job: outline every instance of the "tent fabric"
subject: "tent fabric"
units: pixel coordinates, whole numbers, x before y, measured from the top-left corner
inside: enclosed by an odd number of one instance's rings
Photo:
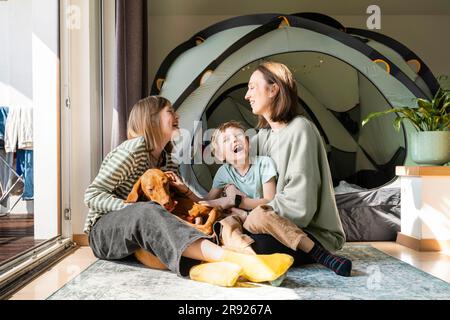
[[[316,90],[315,96],[306,88],[298,82],[299,91],[299,95],[316,117],[319,123],[319,127],[326,128],[326,137],[331,146],[340,151],[357,153],[357,158],[363,162],[358,164],[357,170],[368,169],[372,169],[373,165],[365,156],[361,149],[362,141],[366,141],[364,146],[371,155],[381,165],[389,161],[399,147],[403,147],[405,144],[403,134],[395,132],[390,123],[381,121],[381,125],[374,126],[371,124],[361,130],[363,132],[373,127],[375,131],[381,129],[396,137],[396,139],[388,138],[396,143],[387,150],[387,155],[377,156],[377,152],[383,152],[383,149],[376,150],[377,146],[381,145],[377,139],[372,144],[370,136],[374,134],[372,130],[369,135],[361,135],[364,139],[358,139],[357,135],[352,136],[332,112],[334,112],[317,100],[316,96],[320,95],[323,99],[327,97],[332,101],[331,97],[339,94],[341,90]],[[367,102],[370,109],[364,110],[364,114],[374,111],[379,111],[389,107],[387,101],[371,83],[367,81],[367,86],[371,91],[367,89],[362,101],[374,101],[373,105]],[[231,112],[232,108],[226,104],[221,105],[222,114],[215,111],[215,117],[210,116],[208,127],[214,127],[221,122],[233,119],[246,121],[237,114]],[[355,88],[351,88],[356,94],[351,95],[357,96],[350,101],[351,109],[347,107],[339,110],[343,110],[350,109],[346,112],[352,112],[361,113],[362,106],[366,107],[366,103],[361,104],[358,100],[360,95],[358,86],[361,81],[358,74],[356,74]],[[223,84],[220,90],[224,92],[231,86],[242,81],[248,81],[249,75],[244,71],[235,74]],[[208,114],[208,108],[218,100],[220,96],[214,95],[210,104],[206,107],[201,115],[197,115],[196,118],[201,118],[204,113]],[[318,71],[323,77],[334,78],[337,82],[340,76],[329,72]],[[308,60],[307,56],[316,55],[315,53],[301,52],[296,54],[301,61]],[[269,58],[285,63],[284,57],[292,54],[283,54],[281,55],[272,56]],[[327,56],[325,66],[327,63],[344,64],[339,60]],[[306,81],[309,87],[321,85],[317,81],[316,83]],[[246,88],[239,91],[242,101]],[[297,65],[290,63],[289,66],[296,69]],[[181,118],[187,121],[193,121],[188,119],[182,115]],[[180,114],[184,107],[183,105],[179,110]],[[302,79],[301,71],[298,78]],[[243,103],[248,107],[248,103],[241,101]],[[361,120],[358,119],[353,122],[357,123]],[[194,112],[193,108],[188,110]],[[373,122],[377,124],[378,120]],[[185,115],[189,116],[190,112]],[[358,107],[354,107],[355,103]]]
[[[364,42],[357,38],[346,34],[347,29],[339,31],[325,24],[291,15],[268,15],[256,15],[240,17],[227,20],[219,23],[202,31],[172,51],[163,63],[158,71],[152,88],[158,88],[157,83],[165,78],[169,64],[173,63],[185,49],[192,48],[194,42],[197,37],[201,38],[203,34],[216,35],[214,34],[227,29],[237,29],[235,21],[240,20],[241,26],[246,26],[252,23],[267,19],[264,23],[248,33],[243,35],[240,39],[233,43],[221,54],[213,60],[210,63],[202,73],[208,70],[213,70],[232,54],[248,43],[276,29],[286,20],[289,26],[314,31],[337,40],[346,45],[354,49],[373,60],[380,59],[390,65],[392,75],[402,82],[407,88],[418,96],[423,97],[424,93],[415,85],[409,79],[396,65],[390,62],[387,58],[377,51],[364,44]],[[200,81],[201,75],[199,75],[183,93],[179,95],[179,99],[173,103],[176,107],[196,88]],[[388,37],[381,37],[382,40],[403,50],[405,48],[391,39],[385,40]],[[417,59],[423,66],[422,70],[428,70],[425,64],[416,56],[409,51],[404,56],[411,56]],[[373,33],[369,37],[376,37],[380,38],[379,34]],[[157,93],[161,90],[154,91],[151,93]],[[425,75],[430,76],[430,71]],[[355,28],[354,31],[361,31]],[[276,18],[270,19],[275,16]]]
[[[271,34],[261,37],[239,50],[238,54],[233,54],[215,70],[206,83],[197,89],[177,108],[182,120],[182,125],[193,133],[193,120],[200,118],[204,108],[221,85],[226,81],[238,70],[253,62],[283,51],[304,51],[327,52],[350,65],[352,65],[360,72],[371,78],[372,82],[390,100],[390,104],[412,105],[414,96],[404,85],[389,75],[366,57],[358,54],[353,50],[334,40],[313,32],[291,28],[274,30]],[[176,82],[183,74],[166,80],[160,93],[172,101],[182,92],[173,87],[170,82]],[[251,73],[248,69],[243,71],[248,80]],[[184,75],[189,75],[189,70],[185,70]],[[286,40],[291,38],[292,43]]]
[[[257,121],[244,98],[247,89],[246,84],[252,72],[261,61],[272,60],[284,63],[291,69],[297,82],[299,103],[298,113],[303,114],[314,122],[321,133],[327,148],[328,156],[335,186],[343,180],[372,190],[335,194],[348,240],[391,240],[399,225],[399,187],[383,188],[395,182],[395,165],[414,164],[407,151],[409,133],[414,130],[407,122],[398,133],[392,126],[393,115],[376,119],[363,128],[360,121],[371,112],[380,111],[395,106],[406,106],[415,107],[415,97],[429,97],[436,88],[434,76],[423,61],[405,47],[392,39],[356,29],[346,29],[337,22],[315,14],[282,17],[268,14],[234,18],[217,24],[198,33],[171,52],[158,71],[152,89],[152,94],[160,94],[172,101],[180,117],[180,126],[190,134],[182,141],[180,150],[189,150],[190,145],[195,147],[189,154],[188,163],[181,163],[180,171],[186,183],[199,195],[204,195],[211,186],[213,177],[220,164],[202,162],[202,154],[208,147],[208,141],[197,143],[193,137],[203,135],[206,129],[213,128],[228,120],[239,120],[249,128],[254,127]],[[415,70],[410,65],[411,59],[417,59],[421,69]],[[280,25],[285,19],[290,23]],[[383,64],[375,63],[378,58]]]
[[[413,52],[404,45],[394,39],[380,33],[362,29],[352,28],[347,28],[345,30],[348,34],[357,35],[377,42],[383,45],[392,49],[402,57],[403,61],[407,62],[413,60],[418,61],[420,68],[417,74],[416,84],[425,92],[429,94],[428,97],[433,96],[437,91],[439,87],[439,83],[429,68],[424,61]],[[381,52],[383,53],[383,49]]]

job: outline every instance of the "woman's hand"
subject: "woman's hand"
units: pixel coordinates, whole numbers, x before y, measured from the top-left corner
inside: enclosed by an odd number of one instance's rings
[[[171,171],[166,171],[165,173],[169,179],[170,186],[171,186],[177,189],[180,193],[184,194],[188,192],[190,190],[189,189],[184,183],[182,179],[175,173]]]

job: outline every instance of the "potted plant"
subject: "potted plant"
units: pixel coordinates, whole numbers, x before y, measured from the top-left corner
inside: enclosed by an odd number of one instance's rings
[[[411,143],[410,148],[412,160],[418,164],[437,165],[442,165],[450,161],[450,133],[449,129],[450,125],[450,90],[440,88],[432,100],[417,98],[417,108],[403,106],[384,111],[369,114],[362,122],[362,127],[371,120],[380,116],[391,113],[398,113],[393,123],[394,128],[399,132],[402,121],[407,120],[412,124],[416,131],[411,134]]]

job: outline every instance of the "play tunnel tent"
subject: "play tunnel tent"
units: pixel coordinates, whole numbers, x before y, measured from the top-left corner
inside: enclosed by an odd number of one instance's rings
[[[220,164],[202,162],[202,154],[209,143],[205,140],[201,146],[194,146],[194,137],[229,120],[239,120],[248,128],[255,128],[257,120],[244,98],[248,80],[257,65],[263,61],[270,60],[286,64],[294,74],[298,88],[298,112],[314,122],[321,134],[328,153],[328,158],[336,192],[336,199],[348,240],[393,240],[399,230],[400,212],[400,192],[395,177],[395,165],[412,164],[407,151],[408,133],[414,129],[406,124],[399,133],[392,126],[394,115],[378,118],[361,128],[361,120],[371,112],[384,110],[390,107],[407,105],[415,108],[415,98],[431,97],[437,90],[439,85],[430,70],[418,56],[397,41],[375,32],[345,27],[330,17],[315,13],[303,13],[294,15],[266,14],[236,17],[216,24],[198,33],[172,51],[163,62],[156,75],[151,91],[170,99],[179,114],[181,127],[189,131],[190,139],[182,139],[177,148],[181,154],[193,146],[189,155],[190,163],[181,163],[180,170],[187,183],[201,195],[211,187],[213,177]]]

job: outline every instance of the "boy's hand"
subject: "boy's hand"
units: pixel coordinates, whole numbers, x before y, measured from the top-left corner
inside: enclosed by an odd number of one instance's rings
[[[184,194],[185,193],[189,191],[189,189],[184,183],[182,179],[175,173],[171,171],[166,171],[165,173],[169,179],[170,186],[171,186],[175,187],[178,191]]]
[[[224,186],[224,193],[225,193],[227,197],[234,199],[235,199],[235,196],[238,195],[242,196],[243,198],[247,197],[247,195],[238,189],[237,189],[235,185],[231,184]]]

